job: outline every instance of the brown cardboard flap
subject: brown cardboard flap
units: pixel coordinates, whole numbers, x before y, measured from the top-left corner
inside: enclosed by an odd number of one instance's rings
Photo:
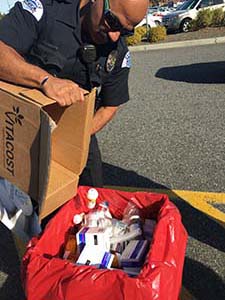
[[[85,96],[85,101],[76,103],[66,108],[60,108],[55,105],[49,105],[44,108],[48,115],[56,122],[57,126],[52,134],[52,160],[59,162],[63,166],[73,172],[79,175],[83,169],[86,163],[87,158],[90,139],[90,134],[91,130],[94,111],[95,96],[96,90],[94,89],[91,93]]]
[[[36,89],[31,89],[23,86],[17,85],[12,84],[1,81],[0,82],[0,89],[5,91],[16,96],[22,96],[42,106],[48,105],[56,102],[56,101],[46,96],[40,91]]]
[[[11,94],[15,95],[19,95],[20,93],[21,92],[26,89],[25,87],[21,86],[8,83],[1,81],[0,82],[0,89],[6,91]]]
[[[36,89],[30,89],[28,90],[24,90],[20,92],[21,95],[41,105],[42,106],[50,105],[51,104],[56,103],[56,101],[46,96],[40,91]]]
[[[76,193],[76,189],[79,177],[75,174],[66,169],[56,162],[55,161],[51,161],[49,181],[47,191],[47,196],[41,205],[40,210],[40,214],[39,214],[41,219],[48,215],[67,201],[71,199]]]
[[[51,156],[51,125],[50,127],[51,120],[48,116],[46,112],[42,109],[40,112],[40,133],[39,154],[39,172],[38,197],[34,199],[40,204],[41,204],[46,195],[48,182],[49,178],[49,172],[48,172],[50,164]]]

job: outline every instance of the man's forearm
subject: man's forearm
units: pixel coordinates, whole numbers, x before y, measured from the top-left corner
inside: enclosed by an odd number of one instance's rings
[[[25,61],[22,56],[21,56],[12,48],[0,41],[0,79],[8,81],[14,83],[36,88],[39,88],[41,83],[45,76],[50,75],[46,71],[36,66],[30,64]]]
[[[4,80],[13,83],[35,88],[41,88],[42,92],[47,96],[55,100],[59,105],[63,106],[67,106],[77,102],[83,102],[86,91],[80,88],[78,84],[70,80],[63,79],[57,78],[51,75],[46,71],[37,66],[27,63],[19,53],[18,53],[12,48],[0,41],[0,80]],[[44,79],[46,79],[44,84],[42,85]]]
[[[98,110],[97,111],[94,116],[92,130],[91,134],[94,134],[101,130],[113,117],[117,111],[118,110],[118,106],[115,107],[115,106],[112,107],[110,106],[106,107],[102,107]]]

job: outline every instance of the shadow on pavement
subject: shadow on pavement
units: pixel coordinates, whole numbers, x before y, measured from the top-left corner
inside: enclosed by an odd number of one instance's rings
[[[214,271],[208,268],[201,263],[186,257],[185,259],[183,277],[183,284],[185,287],[191,294],[195,299],[214,300],[225,300],[225,284]],[[193,284],[193,282],[196,283],[197,284]]]
[[[25,298],[21,284],[20,277],[20,263],[15,243],[11,232],[0,222],[0,267],[0,300],[24,300]]]
[[[187,65],[183,65],[174,67],[167,67],[159,69],[155,75],[155,77],[173,81],[193,83],[205,83],[212,84],[221,83],[225,83],[225,62],[218,61],[220,62],[200,63]]]
[[[196,239],[217,249],[221,251],[225,251],[224,234],[224,230],[221,226],[211,219],[206,215],[200,211],[194,208],[182,199],[178,197],[175,193],[172,193],[170,200],[173,201],[180,211],[182,216],[182,221],[189,235]],[[136,172],[127,170],[105,163],[103,164],[104,184],[106,186],[121,186],[136,188],[157,189],[161,189],[171,191],[170,189],[165,186],[155,182],[147,178],[137,174]]]

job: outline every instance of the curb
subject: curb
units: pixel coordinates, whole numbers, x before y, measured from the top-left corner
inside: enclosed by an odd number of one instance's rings
[[[198,46],[214,44],[218,44],[225,43],[225,37],[214,37],[216,38],[211,38],[194,40],[190,40],[174,42],[162,43],[156,44],[152,44],[146,45],[148,44],[143,45],[133,46],[129,46],[130,53],[131,52],[137,52],[141,51],[158,50],[163,49],[178,48],[183,47]]]

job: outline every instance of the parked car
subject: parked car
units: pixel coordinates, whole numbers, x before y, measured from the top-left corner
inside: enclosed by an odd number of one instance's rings
[[[160,24],[159,25],[163,24],[162,23],[162,18],[166,15],[176,10],[175,9],[175,8],[170,7],[172,8],[170,8],[166,6],[161,6],[163,7],[159,7],[157,11],[152,14],[154,18],[157,18],[157,20]]]
[[[148,13],[143,19],[136,27],[147,25],[152,28],[152,27],[156,27],[156,26],[160,25],[162,20],[161,17],[155,16],[151,15],[153,14]]]
[[[148,12],[149,14],[153,14],[154,12],[158,11],[159,7],[160,6],[151,6],[153,7],[148,7]]]
[[[166,27],[168,29],[166,30],[175,31],[188,32],[189,30],[189,25],[191,20],[196,18],[199,11],[201,10],[210,8],[211,9],[223,8],[224,11],[225,9],[225,0],[188,0],[182,3],[174,12],[173,12],[164,16],[162,19],[162,25]]]

